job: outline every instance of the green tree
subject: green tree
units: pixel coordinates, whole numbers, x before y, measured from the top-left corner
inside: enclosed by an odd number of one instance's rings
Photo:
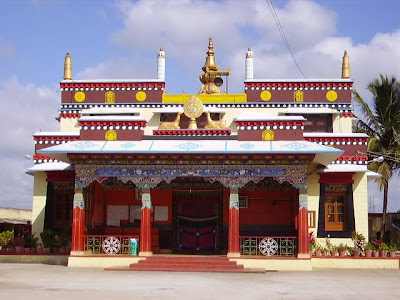
[[[386,219],[388,203],[388,197],[389,181],[392,177],[395,171],[399,169],[400,147],[400,82],[394,77],[389,78],[381,74],[379,79],[375,79],[366,87],[372,94],[372,101],[369,106],[358,92],[354,90],[354,100],[358,103],[364,118],[360,118],[354,131],[366,133],[370,138],[367,146],[367,150],[370,158],[375,158],[382,156],[385,160],[371,162],[368,167],[370,170],[380,174],[382,176],[377,180],[380,191],[383,191],[383,205],[382,226],[380,234],[382,240],[386,229]]]

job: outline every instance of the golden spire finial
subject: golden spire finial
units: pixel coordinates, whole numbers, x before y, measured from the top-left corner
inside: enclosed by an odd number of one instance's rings
[[[209,37],[209,41],[208,50],[206,53],[207,54],[206,61],[202,69],[205,73],[208,70],[214,71],[218,71],[219,70],[219,66],[216,65],[213,47],[213,42],[212,37]]]
[[[219,65],[216,65],[213,46],[213,41],[211,36],[209,39],[208,51],[205,53],[207,54],[206,61],[202,69],[205,72],[199,78],[203,85],[199,93],[200,94],[220,94],[219,86],[223,85],[223,80],[221,79],[221,75],[229,75],[229,67],[227,71],[220,71]]]
[[[69,53],[68,51],[65,57],[64,70],[64,80],[72,80],[72,65],[71,58]]]
[[[342,64],[342,78],[345,79],[349,79],[350,77],[350,68],[349,57],[346,49],[344,52],[344,54]]]
[[[253,52],[251,47],[249,46],[246,53],[246,58],[253,58]]]

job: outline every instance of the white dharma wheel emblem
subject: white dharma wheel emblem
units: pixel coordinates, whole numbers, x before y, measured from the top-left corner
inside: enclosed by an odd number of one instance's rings
[[[278,249],[278,245],[274,238],[265,238],[261,240],[259,244],[259,249],[262,254],[268,256],[270,256],[275,255]]]
[[[120,251],[121,247],[121,244],[118,238],[114,237],[108,237],[103,241],[102,246],[103,252],[107,254],[112,255],[116,254]]]

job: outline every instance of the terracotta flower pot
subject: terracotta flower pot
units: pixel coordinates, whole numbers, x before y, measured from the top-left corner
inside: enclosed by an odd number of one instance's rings
[[[36,250],[36,253],[39,254],[43,254],[44,248],[40,247],[39,246]]]
[[[320,250],[316,250],[315,253],[315,254],[316,257],[320,257],[321,255],[321,251]]]
[[[375,257],[379,257],[379,251],[373,251],[373,256]]]
[[[372,257],[372,250],[365,250],[365,256],[368,257]]]
[[[396,253],[397,252],[389,252],[389,257],[394,258]]]
[[[15,246],[15,253],[20,254],[22,254],[24,251],[24,247],[22,246]]]
[[[353,257],[358,257],[360,255],[360,251],[358,250],[354,250],[353,253]]]
[[[24,253],[29,254],[31,253],[31,248],[24,248]]]
[[[6,254],[14,253],[14,249],[15,251],[14,247],[8,247],[3,249],[4,252],[2,253],[8,253]]]
[[[332,257],[335,257],[337,255],[337,251],[335,250],[330,252]]]
[[[388,250],[380,250],[379,253],[380,257],[387,257]]]
[[[346,253],[346,250],[339,250],[339,256],[341,257],[345,257]]]
[[[328,256],[328,252],[326,251],[322,251],[322,256]]]
[[[51,248],[43,248],[43,253],[46,254],[50,254],[51,250]]]

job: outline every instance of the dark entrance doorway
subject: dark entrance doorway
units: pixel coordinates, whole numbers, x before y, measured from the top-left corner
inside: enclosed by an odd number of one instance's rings
[[[173,244],[174,242],[173,252],[177,253],[198,254],[217,254],[221,253],[222,221],[222,206],[223,190],[221,185],[212,185],[202,179],[196,179],[196,182],[192,182],[191,186],[186,186],[184,179],[181,186],[173,187]]]

